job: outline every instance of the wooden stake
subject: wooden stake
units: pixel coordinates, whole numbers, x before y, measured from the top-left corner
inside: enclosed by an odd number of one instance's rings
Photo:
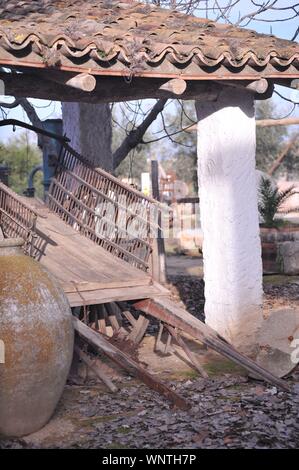
[[[79,357],[100,379],[109,389],[111,392],[115,393],[118,389],[113,383],[107,375],[105,374],[100,366],[100,362],[99,359],[96,359],[92,360],[87,354],[82,351],[79,347],[75,346],[75,351],[76,353]]]
[[[199,363],[194,355],[185,342],[176,329],[168,325],[166,325],[166,327],[177,343],[184,351],[187,356],[190,360],[194,367],[195,367],[202,377],[207,378],[208,378],[208,374],[207,373]]]
[[[127,339],[136,345],[140,343],[144,336],[149,323],[149,320],[144,315],[140,314],[134,326]]]

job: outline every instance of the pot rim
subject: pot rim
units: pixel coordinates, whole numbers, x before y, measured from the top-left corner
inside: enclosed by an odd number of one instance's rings
[[[23,238],[17,237],[19,238],[9,238],[1,240],[0,241],[0,248],[13,247],[20,247],[24,245],[25,241]]]

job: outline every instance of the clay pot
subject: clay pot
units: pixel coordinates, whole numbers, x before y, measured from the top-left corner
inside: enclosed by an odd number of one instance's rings
[[[64,293],[58,283],[45,267],[31,258],[23,254],[22,248],[23,240],[17,239],[7,239],[0,242],[0,337],[1,343],[5,350],[5,358],[4,363],[0,363],[0,434],[7,436],[22,436],[37,431],[46,424],[52,415],[64,388],[70,367],[73,353],[74,333],[70,308]]]

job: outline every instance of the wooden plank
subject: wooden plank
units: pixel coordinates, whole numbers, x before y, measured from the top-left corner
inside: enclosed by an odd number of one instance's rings
[[[134,307],[161,320],[166,323],[187,333],[205,344],[212,349],[228,358],[247,369],[250,372],[276,386],[286,391],[290,391],[288,384],[261,367],[252,360],[240,353],[231,345],[222,338],[211,328],[199,320],[168,298],[162,297],[138,301],[134,305]]]
[[[101,366],[101,363],[99,359],[92,359],[85,353],[79,348],[75,345],[75,351],[76,353],[79,357],[100,379],[108,388],[110,391],[114,393],[118,391],[118,389],[113,383],[109,377],[105,374]]]
[[[74,281],[70,283],[63,283],[63,289],[66,294],[76,293],[78,289],[81,292],[90,292],[103,289],[110,289],[131,287],[142,286],[146,286],[151,285],[151,278],[144,278],[146,279],[122,281],[116,280],[118,281],[96,282],[81,282],[83,281],[78,282]]]
[[[146,332],[149,323],[149,319],[144,316],[144,315],[140,314],[134,326],[127,339],[136,345],[140,343],[144,336]]]
[[[123,314],[127,319],[128,320],[132,327],[134,327],[137,321],[134,317],[130,311],[126,310],[122,312]]]
[[[191,407],[185,400],[175,392],[155,378],[139,364],[126,354],[108,341],[99,333],[89,327],[75,317],[73,317],[74,326],[80,337],[97,350],[106,354],[109,358],[122,367],[127,370],[141,380],[152,389],[162,394],[180,409],[187,410]]]
[[[69,301],[71,307],[82,306],[83,304],[83,300],[84,298],[85,305],[98,304],[121,301],[137,300],[138,299],[154,298],[160,296],[164,296],[170,292],[165,289],[165,292],[154,284],[153,285],[121,288],[113,289],[102,289],[94,291],[80,293],[80,295],[77,293],[68,293],[66,294]]]
[[[113,308],[112,307],[109,303],[104,306],[105,310],[106,309],[109,321],[114,331],[117,332],[120,330],[121,326],[121,324],[118,319]]]
[[[176,329],[168,325],[165,325],[167,329],[172,336],[180,347],[181,347],[193,365],[203,378],[208,378],[208,374],[207,373],[199,363],[196,358],[183,339],[179,334]]]
[[[99,330],[102,334],[106,335],[106,323],[107,315],[104,305],[99,305],[98,308],[98,316],[99,326]]]
[[[114,257],[101,247],[85,237],[74,229],[66,224],[54,214],[50,213],[45,219],[38,219],[37,228],[53,241],[52,245],[47,247],[46,255],[57,256],[62,247],[64,253],[70,256],[85,263],[88,257],[88,266],[98,270],[98,265],[102,266],[105,265],[105,269],[102,269],[103,276],[117,278],[127,278],[144,279],[149,278],[149,275],[143,272],[119,258]],[[43,259],[41,261],[46,263],[48,261]],[[90,276],[90,281],[94,278]],[[77,249],[80,245],[80,250]]]

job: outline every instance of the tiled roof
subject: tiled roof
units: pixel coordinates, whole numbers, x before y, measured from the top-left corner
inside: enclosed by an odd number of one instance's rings
[[[109,73],[114,74],[127,72],[135,74],[183,74],[190,70],[193,74],[202,69],[209,73],[216,67],[223,66],[235,73],[247,65],[254,69],[265,67],[269,65],[281,74],[291,65],[298,73],[299,63],[299,44],[274,37],[276,36],[259,34],[253,31],[222,24],[143,3],[122,2],[106,0],[0,0],[0,64],[25,65],[32,67],[59,66],[67,70],[85,68],[95,73]]]

